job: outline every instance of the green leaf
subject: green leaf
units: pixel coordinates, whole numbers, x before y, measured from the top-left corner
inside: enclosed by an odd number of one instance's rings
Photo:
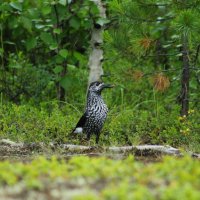
[[[59,0],[59,4],[64,5],[62,6],[66,6],[66,2],[67,4],[66,0]]]
[[[23,27],[29,31],[30,32],[31,32],[32,26],[32,21],[29,19],[25,17],[21,17],[21,21],[23,25]]]
[[[167,48],[173,46],[170,44],[165,44],[167,45],[163,45],[163,48]]]
[[[78,28],[79,30],[80,24],[80,19],[77,17],[75,16],[72,18],[71,19],[69,22],[70,26],[77,30]]]
[[[53,31],[54,33],[59,34],[63,31],[62,30],[58,28],[55,28]]]
[[[22,4],[21,4],[18,2],[11,2],[10,5],[11,7],[17,10],[22,11]]]
[[[52,45],[54,43],[53,38],[51,34],[46,32],[42,32],[44,33],[41,33],[40,37],[43,42],[48,45]]]
[[[58,46],[56,42],[53,42],[50,46],[50,50],[54,50],[58,48]]]
[[[100,18],[95,22],[101,26],[103,26],[105,24],[110,22],[108,19],[104,18]]]
[[[17,69],[21,69],[22,67],[22,65],[18,63],[15,63],[15,64],[8,66],[11,68]]]
[[[59,53],[63,58],[67,58],[68,54],[68,51],[65,49],[61,49],[59,52]]]
[[[46,26],[41,24],[37,24],[34,26],[38,29],[42,29]]]
[[[71,86],[73,79],[74,78],[72,78],[67,75],[63,77],[62,77],[60,81],[60,85],[66,90]]]
[[[184,54],[180,53],[175,56],[179,57],[184,56],[182,55]]]
[[[5,44],[16,45],[16,43],[9,41],[4,41]]]
[[[97,6],[94,4],[92,4],[90,8],[90,11],[92,15],[96,15],[99,14],[99,10]]]
[[[28,51],[32,49],[37,45],[37,41],[35,37],[31,37],[33,38],[29,38],[26,42],[26,47]]]
[[[72,70],[75,70],[76,68],[76,66],[75,65],[67,64],[67,67]]]
[[[54,56],[53,59],[56,63],[56,64],[61,65],[64,61],[65,59],[61,56],[58,54]]]
[[[2,56],[4,52],[4,49],[2,48],[0,48],[0,55]]]
[[[84,58],[84,56],[80,53],[76,51],[74,51],[74,54],[73,54],[76,60],[81,61],[79,62],[83,62]]]
[[[198,89],[198,85],[197,82],[192,82],[191,80],[190,84],[190,88],[196,90]]]
[[[41,10],[44,15],[49,15],[47,14],[51,13],[51,7],[49,6],[45,6],[41,8]]]
[[[63,68],[61,65],[56,66],[53,70],[54,72],[54,73],[58,74],[58,73],[62,72]]]

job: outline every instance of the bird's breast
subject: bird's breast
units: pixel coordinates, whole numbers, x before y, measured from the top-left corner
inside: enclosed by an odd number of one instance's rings
[[[107,106],[105,105],[107,104],[102,103],[101,104],[97,104],[91,107],[88,111],[90,117],[89,117],[91,122],[96,126],[100,126],[99,127],[103,126],[103,124],[105,121],[107,116],[108,110]]]
[[[108,111],[107,105],[104,103],[103,99],[99,96],[92,96],[92,98],[89,98],[88,101],[86,110],[88,118],[87,116],[87,119],[86,124],[84,128],[84,131],[89,132],[94,132],[92,133],[99,132],[100,132],[106,119]]]

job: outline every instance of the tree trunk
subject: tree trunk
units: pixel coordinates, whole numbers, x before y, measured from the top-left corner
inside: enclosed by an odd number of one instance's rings
[[[183,63],[182,79],[181,84],[181,93],[180,97],[181,109],[180,114],[181,112],[181,116],[186,116],[188,115],[189,105],[189,80],[190,76],[189,61],[189,55],[188,44],[188,40],[187,35],[184,34],[183,37],[182,42],[183,46],[182,51],[183,49],[183,57],[182,55]]]
[[[60,102],[64,102],[65,100],[65,91],[63,87],[61,86],[59,82],[57,84],[57,98]]]
[[[104,26],[102,26],[98,24],[94,24],[91,37],[91,52],[89,58],[89,64],[88,62],[90,72],[89,73],[89,78],[88,82],[89,84],[94,81],[96,81],[100,79],[101,75],[103,75],[102,63],[103,59],[103,52],[102,48],[103,40],[103,34]],[[101,18],[106,18],[105,8],[103,4],[102,0],[93,0],[93,1],[97,6],[99,10],[99,14]]]
[[[65,100],[65,90],[61,85],[59,81],[56,84],[57,94],[57,98],[60,102],[64,102]],[[55,29],[56,28],[60,28],[59,23],[60,19],[59,21],[59,14],[57,8],[56,4],[55,6],[54,4],[54,8],[56,19]],[[56,50],[57,55],[59,51],[59,49],[63,48],[62,46],[62,42],[64,41],[59,42],[59,38],[58,38],[57,34],[54,35],[58,48]],[[60,72],[60,76],[61,78],[65,76],[67,71],[67,66],[66,62],[67,61],[63,62],[63,67],[64,67],[61,73]]]
[[[65,89],[61,86],[60,82],[57,82],[57,98],[60,102],[64,102],[65,100]],[[63,63],[64,67],[63,71],[60,73],[60,77],[62,78],[63,77],[67,74],[67,64],[65,63]]]

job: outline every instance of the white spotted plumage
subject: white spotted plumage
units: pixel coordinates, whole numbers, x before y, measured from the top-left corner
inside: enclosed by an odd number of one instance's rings
[[[101,95],[101,91],[105,88],[107,87],[108,88],[112,86],[108,85],[99,82],[95,82],[91,84],[88,91],[87,99],[87,103],[84,115],[82,116],[73,132],[76,133],[82,132],[82,131],[86,133],[87,135],[87,139],[90,139],[90,135],[93,134],[97,135],[96,136],[96,142],[98,143],[100,131],[102,130],[104,123],[107,117],[108,110],[107,106],[104,101]],[[80,129],[81,127],[82,129],[82,130]]]

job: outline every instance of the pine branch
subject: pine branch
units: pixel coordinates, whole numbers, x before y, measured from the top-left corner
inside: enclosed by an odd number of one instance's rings
[[[160,7],[171,6],[171,4],[167,3],[148,3],[141,1],[138,2],[140,6],[149,7],[147,6]]]
[[[143,74],[143,78],[145,76],[147,76],[160,73],[165,72],[173,71],[177,71],[181,69],[182,68],[177,68],[175,69],[162,70],[151,72],[152,73],[147,73]]]
[[[196,66],[197,60],[199,55],[200,47],[200,43],[197,47],[196,54],[194,60],[194,66]]]
[[[139,22],[147,22],[151,23],[160,22],[164,22],[170,20],[175,18],[173,17],[159,18],[159,16],[151,16],[151,18],[157,18],[153,20],[152,20],[141,18],[132,17],[132,16],[125,13],[125,16],[132,20]]]
[[[145,55],[145,57],[151,57],[164,56],[178,56],[180,54],[175,53],[173,54],[164,54],[150,55]]]

